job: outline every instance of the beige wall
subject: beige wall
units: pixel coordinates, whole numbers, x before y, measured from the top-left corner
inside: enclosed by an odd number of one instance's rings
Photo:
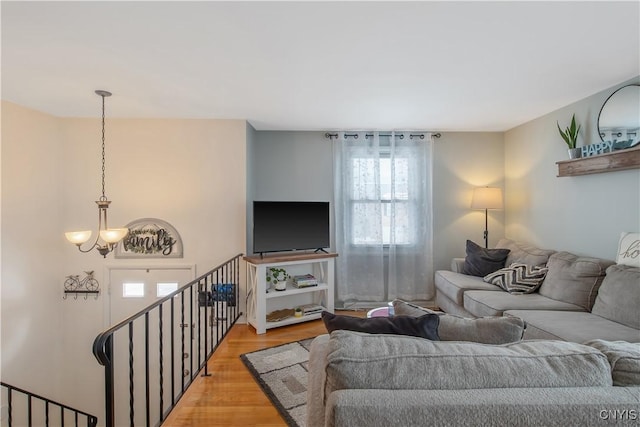
[[[484,247],[484,237],[485,215],[484,211],[470,210],[473,188],[487,186],[504,188],[504,142],[502,133],[480,132],[443,132],[441,139],[435,139],[433,172],[434,254],[434,270],[449,269],[452,257],[465,257],[465,245],[467,238]],[[488,212],[489,247],[494,247],[498,240],[504,236],[504,210],[497,210]]]
[[[107,197],[113,201],[109,214],[110,226],[124,225],[137,218],[154,217],[168,221],[178,230],[183,240],[184,258],[167,260],[116,260],[111,253],[105,260],[98,253],[82,254],[64,239],[63,231],[97,228],[97,209],[94,202],[100,195],[100,120],[55,118],[3,102],[2,187],[2,293],[3,322],[2,351],[3,379],[37,391],[55,382],[41,380],[58,371],[60,378],[58,390],[42,390],[102,418],[102,372],[91,352],[92,339],[106,326],[106,266],[162,264],[195,264],[199,275],[245,249],[246,199],[246,122],[242,120],[201,120],[107,119]],[[97,300],[61,300],[64,276],[94,269],[103,292]],[[11,327],[7,321],[11,316],[21,320]],[[240,291],[240,300],[244,302],[244,290]]]
[[[1,294],[2,324],[0,350],[3,381],[38,393],[57,396],[62,373],[60,368],[63,362],[61,341],[63,328],[61,278],[64,273],[61,228],[60,137],[60,121],[54,118],[10,103],[2,102],[2,249]]]
[[[566,147],[558,132],[556,121],[566,126],[575,112],[577,121],[582,127],[578,146],[600,142],[597,131],[597,117],[603,102],[622,84],[601,92],[515,128],[505,133],[506,223],[506,237],[529,242],[541,247],[568,251],[578,254],[615,259],[618,240],[622,231],[640,231],[640,173],[638,169],[572,177],[558,178],[556,161],[568,159]],[[637,78],[624,84],[638,82]]]

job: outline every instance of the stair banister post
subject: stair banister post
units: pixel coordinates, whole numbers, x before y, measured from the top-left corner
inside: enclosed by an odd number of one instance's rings
[[[115,401],[114,384],[113,353],[113,334],[110,334],[106,339],[104,347],[104,350],[106,358],[104,367],[105,371],[105,427],[115,427],[115,406],[114,408]]]

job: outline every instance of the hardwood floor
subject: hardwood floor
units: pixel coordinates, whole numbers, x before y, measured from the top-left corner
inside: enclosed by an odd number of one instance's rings
[[[316,336],[327,332],[321,320],[316,320],[295,325],[267,330],[267,334],[257,335],[253,327],[243,324],[235,325],[209,361],[208,366],[211,377],[198,377],[162,426],[180,427],[191,426],[237,426],[286,427],[286,424],[244,365],[239,356],[245,353]],[[339,313],[362,317],[366,315],[365,311],[343,311]]]

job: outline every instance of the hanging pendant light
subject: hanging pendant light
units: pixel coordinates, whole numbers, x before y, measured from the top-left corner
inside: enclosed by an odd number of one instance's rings
[[[102,97],[102,196],[95,202],[98,206],[99,212],[98,231],[95,242],[88,249],[83,249],[82,245],[90,239],[92,234],[91,230],[81,231],[66,232],[65,235],[68,241],[76,245],[81,252],[86,253],[95,248],[105,258],[130,231],[126,228],[108,228],[107,215],[107,210],[111,201],[108,200],[105,194],[105,98],[112,95],[110,92],[102,90],[96,90],[95,93]]]

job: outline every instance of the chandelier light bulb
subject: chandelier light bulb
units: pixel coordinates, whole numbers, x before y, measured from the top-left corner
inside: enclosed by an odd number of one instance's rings
[[[81,231],[65,232],[65,236],[69,242],[77,245],[81,245],[89,240],[93,231],[87,230],[85,231]]]
[[[112,229],[100,230],[100,237],[106,242],[112,244],[116,243],[120,241],[127,235],[129,230],[126,228],[110,228]]]

